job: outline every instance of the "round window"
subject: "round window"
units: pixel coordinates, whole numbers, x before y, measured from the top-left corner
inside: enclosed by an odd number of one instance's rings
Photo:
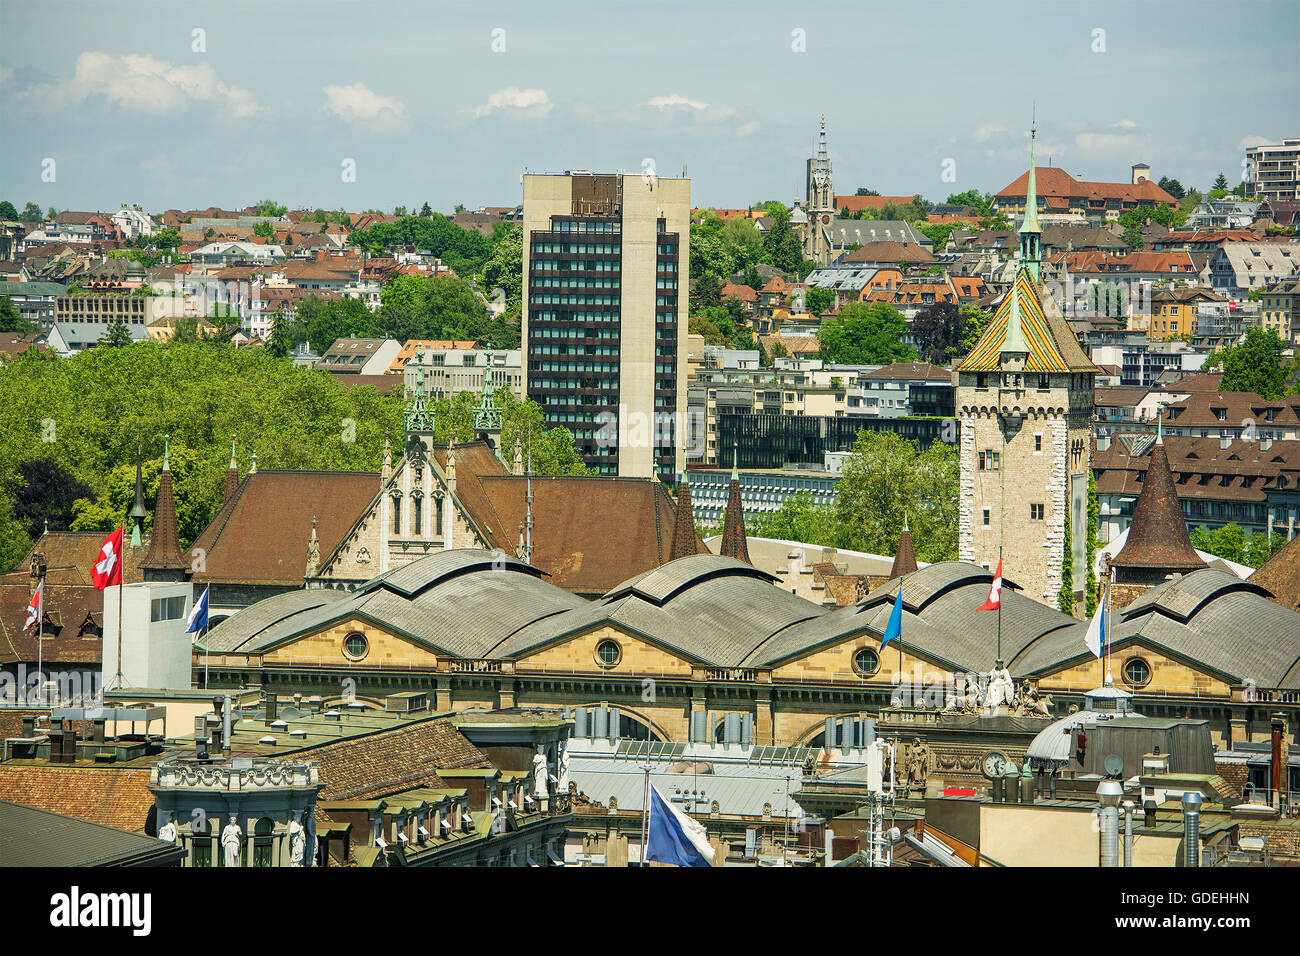
[[[357,633],[353,633],[348,635],[345,639],[344,646],[344,650],[347,657],[353,660],[358,660],[365,657],[368,650],[368,642],[364,635]]]
[[[1124,663],[1124,678],[1130,684],[1136,686],[1144,686],[1151,680],[1151,669],[1146,661],[1141,658],[1132,658]]]
[[[603,640],[597,645],[596,652],[598,661],[602,666],[611,667],[617,664],[621,658],[621,649],[617,642],[610,640]]]
[[[854,669],[860,676],[872,676],[878,671],[880,663],[879,656],[872,648],[861,648],[855,652],[853,660]]]

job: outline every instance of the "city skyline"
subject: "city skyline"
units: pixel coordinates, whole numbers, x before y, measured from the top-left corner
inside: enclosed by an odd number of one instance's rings
[[[819,118],[825,113],[838,193],[865,186],[886,194],[921,194],[933,202],[966,188],[995,193],[1027,168],[1029,126],[1036,109],[1040,161],[1089,180],[1125,182],[1133,162],[1205,190],[1220,171],[1236,185],[1245,148],[1294,134],[1300,84],[1287,66],[1300,50],[1295,29],[1257,30],[1258,21],[1217,23],[1208,3],[1170,9],[1103,4],[1075,10],[936,4],[904,11],[763,4],[741,23],[720,25],[716,12],[670,3],[654,8],[669,30],[646,29],[640,8],[595,8],[559,23],[538,9],[511,7],[483,12],[458,4],[412,9],[397,23],[376,22],[361,2],[328,5],[233,3],[218,11],[160,9],[145,23],[128,22],[92,5],[69,3],[5,9],[0,15],[0,83],[7,120],[26,131],[4,149],[0,197],[59,208],[243,206],[270,195],[292,207],[367,209],[430,204],[437,209],[518,203],[524,171],[655,169],[667,177],[689,173],[695,205],[732,206],[803,196],[803,162],[813,152]],[[1257,6],[1261,16],[1300,24],[1296,8],[1280,3]],[[666,51],[659,43],[666,35],[687,38]],[[365,31],[344,29],[353,16],[364,18]],[[76,33],[61,29],[71,15],[80,23]],[[1173,76],[1179,96],[1161,95]],[[356,181],[343,180],[350,159]]]

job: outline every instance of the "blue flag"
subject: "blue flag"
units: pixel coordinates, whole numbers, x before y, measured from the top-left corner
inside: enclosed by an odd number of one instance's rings
[[[651,787],[647,843],[644,860],[693,867],[710,867],[716,850],[708,843],[706,830],[700,823],[668,803],[654,786]]]
[[[194,605],[187,620],[187,628],[186,633],[194,633],[200,631],[208,626],[209,610],[209,587],[205,587],[205,591]]]
[[[902,590],[901,583],[888,624],[881,642],[882,649],[890,640],[901,637],[902,623]]]

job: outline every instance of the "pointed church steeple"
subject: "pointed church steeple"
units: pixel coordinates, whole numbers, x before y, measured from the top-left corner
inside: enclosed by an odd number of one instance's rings
[[[408,446],[416,435],[427,452],[432,445],[432,437],[434,430],[434,414],[426,405],[423,346],[417,347],[414,358],[416,366],[415,387],[408,401],[404,414],[404,426],[407,433],[407,442]]]
[[[901,534],[889,576],[890,580],[900,577],[918,570],[906,512],[905,513],[904,529]]]
[[[698,553],[698,537],[696,532],[690,495],[689,484],[684,475],[678,486],[675,511],[672,545],[669,560],[673,560]]]
[[[748,551],[737,463],[738,452],[737,446],[733,444],[733,469],[728,491],[728,499],[725,512],[723,536],[721,546],[721,554],[752,564]]]
[[[169,460],[169,435],[164,435],[164,453],[158,488],[150,546],[141,564],[147,580],[182,580],[185,566],[184,558],[180,550],[172,477]]]
[[[231,456],[227,472],[225,492],[223,500],[223,504],[229,501],[237,489],[238,485],[238,475],[236,455],[236,446],[235,435],[232,434]]]
[[[1035,283],[1041,284],[1041,231],[1038,223],[1035,160],[1036,138],[1036,118],[1031,131],[1031,160],[1028,173],[1025,212],[1024,219],[1019,231],[1020,248],[1019,255],[1019,268],[1028,269]]]
[[[320,558],[320,548],[317,533],[317,518],[313,514],[311,535],[308,545],[305,577],[310,578],[316,576],[319,570]]]
[[[138,449],[134,502],[129,514],[131,525],[130,547],[135,550],[142,546],[144,523],[148,514],[147,508],[144,501],[142,475],[142,449]]]
[[[487,368],[484,375],[484,383],[479,406],[475,410],[473,418],[473,428],[477,439],[487,441],[500,461],[505,464],[500,448],[502,425],[502,412],[493,398],[494,391],[491,381],[491,369]]]

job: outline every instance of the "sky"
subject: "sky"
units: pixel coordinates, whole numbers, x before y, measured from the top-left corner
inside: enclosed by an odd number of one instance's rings
[[[1089,180],[1127,181],[1134,162],[1204,190],[1221,170],[1235,186],[1246,146],[1300,135],[1300,3],[1290,0],[1112,2],[961,0],[792,2],[677,0],[540,3],[337,0],[227,0],[219,4],[2,0],[0,15],[0,199],[63,209],[113,209],[127,201],[155,212],[168,208],[242,207],[268,197],[294,208],[372,208],[513,205],[521,201],[521,172],[653,168],[660,176],[690,175],[694,206],[741,207],[763,200],[803,198],[805,164],[824,113],[837,194],[863,187],[936,200],[972,188],[996,193],[1027,167],[1029,126],[1037,113],[1039,160]]]

